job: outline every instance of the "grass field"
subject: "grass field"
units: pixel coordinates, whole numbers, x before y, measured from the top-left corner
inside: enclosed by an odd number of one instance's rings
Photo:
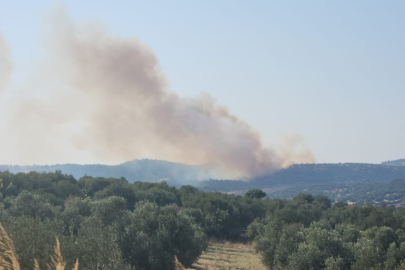
[[[235,269],[258,270],[267,270],[261,263],[259,255],[255,253],[253,246],[251,244],[231,243],[227,242],[221,243],[215,242],[211,242],[209,247],[207,250],[193,266],[191,269],[198,269],[200,270],[204,269],[211,270],[231,270]]]

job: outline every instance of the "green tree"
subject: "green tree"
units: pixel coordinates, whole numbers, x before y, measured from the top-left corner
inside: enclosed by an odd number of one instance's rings
[[[118,227],[105,225],[103,221],[95,217],[90,217],[83,222],[77,236],[73,239],[71,239],[71,243],[65,250],[65,254],[68,253],[68,264],[72,266],[77,257],[79,260],[80,269],[89,270],[97,269],[102,270],[119,270],[130,269],[130,266],[125,263],[122,257],[122,253],[119,247],[118,240]]]
[[[64,210],[61,214],[61,217],[64,222],[65,226],[65,231],[70,235],[76,235],[81,224],[86,217],[90,216],[91,213],[90,208],[89,201],[77,197],[73,197],[65,201],[65,206]]]
[[[21,216],[19,217],[11,217],[7,220],[3,220],[2,224],[14,242],[21,267],[21,269],[34,269],[34,258],[36,258],[40,265],[41,269],[45,269],[50,262],[50,256],[54,253],[54,249],[56,237],[58,237],[63,245],[65,238],[63,235],[64,228],[62,220],[51,220],[47,219],[42,222],[40,219],[27,216]]]
[[[103,223],[107,225],[111,225],[116,222],[120,221],[126,213],[126,202],[124,198],[115,196],[111,196],[104,199],[91,202],[90,205],[91,214],[96,217],[103,221]]]
[[[24,190],[16,197],[10,197],[6,199],[6,202],[9,206],[9,211],[11,215],[17,216],[21,216],[25,215],[26,216],[37,217],[43,220],[47,218],[53,218],[58,215],[61,210],[61,208],[53,205],[46,199],[42,196],[33,192],[28,191]]]
[[[261,199],[267,196],[267,194],[263,191],[260,189],[252,189],[248,191],[245,194],[246,197],[252,198]]]
[[[188,268],[198,257],[206,247],[206,239],[202,230],[197,224],[193,223],[193,219],[186,215],[179,215],[177,206],[172,205],[168,206],[160,207],[153,203],[147,202],[141,202],[136,205],[134,212],[127,216],[120,238],[120,244],[124,259],[133,267],[138,270],[143,270],[174,269],[174,256],[177,256],[180,262]]]

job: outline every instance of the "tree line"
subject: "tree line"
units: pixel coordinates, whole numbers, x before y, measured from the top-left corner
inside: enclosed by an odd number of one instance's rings
[[[269,201],[266,207],[266,217],[253,221],[248,228],[248,233],[256,244],[256,249],[262,256],[263,264],[270,269],[312,270],[320,269],[337,270],[341,269],[368,270],[386,270],[405,269],[404,261],[405,257],[405,209],[390,206],[354,205],[350,206],[340,201],[331,205],[329,198],[323,195],[312,196],[312,194],[297,194],[291,201],[277,199]]]
[[[207,240],[211,237],[237,240],[244,237],[248,226],[256,217],[264,217],[264,200],[254,197],[259,195],[241,196],[232,196],[224,194],[203,192],[191,186],[171,187],[166,182],[156,183],[138,182],[130,183],[124,178],[109,178],[84,176],[78,180],[57,170],[55,173],[18,173],[0,172],[0,221],[13,239],[22,269],[33,269],[35,257],[41,268],[46,268],[54,251],[55,237],[59,239],[62,252],[66,260],[68,269],[72,267],[78,257],[81,269],[174,269],[174,258],[188,268],[207,247]]]
[[[175,258],[187,267],[191,266],[207,247],[208,239],[212,237],[236,241],[253,240],[265,266],[271,269],[398,269],[405,258],[405,209],[385,206],[359,205],[350,206],[342,202],[333,204],[326,195],[297,194],[292,200],[267,198],[264,192],[258,189],[249,190],[243,196],[216,192],[203,192],[191,186],[173,187],[164,182],[158,183],[135,182],[130,184],[125,178],[109,178],[85,176],[77,180],[71,176],[57,171],[53,173],[18,173],[0,172],[0,221],[14,240],[22,269],[33,269],[35,257],[41,268],[46,268],[54,251],[55,236],[59,239],[62,252],[70,269],[79,258],[80,269],[133,269],[142,270],[175,269]]]

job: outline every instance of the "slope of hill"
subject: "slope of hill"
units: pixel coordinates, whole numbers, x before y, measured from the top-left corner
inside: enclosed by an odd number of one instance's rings
[[[374,164],[350,163],[342,164],[299,164],[291,166],[289,168],[280,170],[268,175],[262,176],[254,179],[248,182],[244,181],[219,181],[215,180],[205,181],[201,182],[201,187],[206,190],[215,190],[227,192],[238,190],[243,190],[251,188],[263,188],[261,189],[271,188],[280,190],[283,187],[298,187],[318,185],[334,185],[370,183],[379,183],[388,182],[397,179],[405,179],[405,167]]]
[[[405,205],[405,179],[397,179],[399,180],[394,180],[387,183],[374,183],[366,185],[361,184],[357,185],[352,185],[337,192],[340,195],[337,200],[346,202],[347,201],[358,203],[367,203],[376,205],[380,205],[384,204],[389,205],[401,206]]]
[[[323,194],[328,196],[334,201],[340,201],[352,203],[368,203],[378,205],[384,204],[400,206],[404,204],[405,196],[405,180],[397,180],[400,179],[405,179],[405,166],[380,165],[376,164],[364,164],[346,163],[344,164],[308,164],[294,165],[286,169],[277,171],[272,174],[256,178],[248,182],[242,181],[224,181],[212,180],[199,182],[200,188],[207,191],[218,191],[238,194],[242,194],[248,190],[254,188],[259,188],[264,190],[269,197],[290,199],[296,194],[304,192],[315,194]]]
[[[383,162],[380,164],[384,165],[399,166],[405,166],[405,159],[400,159],[396,160]]]
[[[130,161],[117,165],[103,165],[99,164],[93,165],[65,164],[50,165],[18,166],[14,166],[0,165],[0,171],[9,171],[14,173],[34,171],[43,172],[52,172],[59,170],[66,174],[71,174],[77,179],[85,175],[104,177],[116,177],[114,178],[125,177],[129,182],[140,181],[144,181],[153,182],[163,180],[175,182],[179,184],[191,181],[214,178],[219,179],[223,177],[220,168],[214,164],[209,164],[197,166],[158,160],[143,159]]]
[[[393,194],[392,190],[399,187],[401,183],[390,184],[392,180],[405,179],[405,166],[397,166],[382,164],[367,164],[355,163],[333,164],[301,164],[277,171],[269,175],[258,177],[249,181],[227,180],[211,180],[224,178],[220,168],[214,164],[196,166],[157,160],[142,159],[144,160],[135,160],[112,166],[106,165],[83,165],[71,164],[40,166],[0,166],[0,171],[8,170],[13,173],[34,171],[43,172],[52,172],[59,170],[66,174],[71,174],[77,179],[85,175],[108,177],[125,177],[129,182],[140,181],[154,182],[163,180],[172,185],[190,184],[206,191],[216,191],[241,194],[252,188],[261,188],[272,198],[291,198],[298,193],[307,192],[315,194],[322,193],[337,201],[367,202],[377,204],[382,201],[398,204],[401,191],[384,199],[385,194]],[[381,194],[376,191],[383,190]]]
[[[279,185],[320,184],[345,183],[365,183],[388,182],[395,179],[405,178],[405,167],[374,164],[352,163],[341,163],[337,164],[305,164],[293,165],[286,169],[280,170],[270,175],[257,178],[252,181],[257,185],[265,187]]]

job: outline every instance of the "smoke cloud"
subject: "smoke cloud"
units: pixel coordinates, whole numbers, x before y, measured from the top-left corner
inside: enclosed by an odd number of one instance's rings
[[[264,147],[259,133],[246,122],[229,112],[227,108],[219,104],[208,94],[193,98],[184,98],[171,91],[161,70],[156,56],[145,46],[135,39],[114,37],[98,27],[88,28],[78,28],[62,12],[55,16],[51,62],[52,75],[42,76],[57,81],[56,90],[52,90],[53,99],[39,105],[24,106],[15,116],[13,120],[14,125],[27,125],[27,114],[24,110],[29,107],[30,123],[38,128],[37,122],[44,127],[46,134],[53,134],[46,141],[52,141],[60,136],[66,139],[65,143],[84,153],[91,153],[99,162],[120,162],[137,158],[155,158],[191,164],[218,163],[229,177],[251,177],[264,174],[295,163],[314,163],[314,158],[299,136],[288,138],[280,147],[272,148]],[[33,144],[36,136],[31,133],[30,137]]]
[[[0,92],[5,89],[6,85],[8,84],[9,80],[12,70],[12,65],[9,59],[9,52],[3,39],[1,33],[0,34]]]

